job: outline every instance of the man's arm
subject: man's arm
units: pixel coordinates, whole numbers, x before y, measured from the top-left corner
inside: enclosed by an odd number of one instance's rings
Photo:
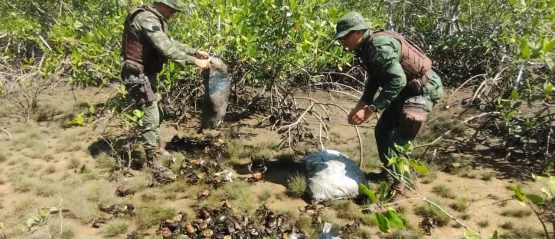
[[[377,79],[373,79],[369,78],[367,81],[363,94],[360,100],[361,101],[365,103],[365,105],[370,105],[373,103],[374,99],[374,97],[379,87],[378,82],[377,84]]]
[[[396,98],[406,85],[406,76],[399,61],[399,58],[401,54],[401,45],[397,40],[391,37],[384,38],[380,39],[374,39],[375,41],[379,41],[376,46],[371,55],[371,61],[374,65],[377,72],[371,75],[379,78],[382,83],[382,89],[378,97],[371,104],[378,110],[383,110],[389,106]]]
[[[170,37],[170,39],[179,49],[183,51],[187,54],[193,56],[197,51],[197,49],[195,48],[193,48],[186,44],[184,44]]]
[[[182,65],[191,64],[195,64],[196,58],[190,55],[186,52],[180,49],[178,45],[173,42],[166,33],[163,32],[161,24],[156,16],[147,12],[139,14],[136,18],[137,25],[141,28],[140,30],[142,31],[149,42],[151,42],[158,52],[168,59],[178,63]]]

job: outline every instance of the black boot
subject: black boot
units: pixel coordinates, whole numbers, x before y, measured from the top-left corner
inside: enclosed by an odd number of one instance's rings
[[[378,182],[381,181],[385,181],[389,179],[388,174],[388,172],[382,169],[379,173],[370,172],[365,175],[367,180]]]

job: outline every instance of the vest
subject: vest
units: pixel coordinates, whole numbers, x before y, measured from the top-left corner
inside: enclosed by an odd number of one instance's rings
[[[163,32],[167,34],[168,30],[168,26],[161,15],[149,6],[142,6],[131,11],[126,18],[124,26],[122,41],[121,55],[125,61],[131,61],[140,67],[140,73],[151,74],[156,74],[162,70],[163,64],[167,62],[167,59],[160,54],[141,32],[137,32],[132,28],[131,23],[138,14],[145,11],[149,11],[155,14],[161,23]]]

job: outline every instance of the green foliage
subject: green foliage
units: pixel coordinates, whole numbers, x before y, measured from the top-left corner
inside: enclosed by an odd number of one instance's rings
[[[482,237],[481,237],[474,232],[470,230],[465,230],[464,233],[464,237],[467,239],[482,239]],[[489,238],[492,239],[497,239],[499,238],[498,233],[498,232],[499,231],[495,230],[493,236]]]
[[[387,207],[383,212],[378,211],[375,212],[376,221],[379,228],[381,232],[389,233],[391,228],[404,228],[406,224],[406,220],[397,212],[391,207]],[[375,193],[370,189],[369,189],[363,184],[359,184],[359,188],[360,192],[367,196],[372,204],[376,203],[378,207],[386,207],[384,205],[391,196],[388,192],[388,186],[384,181],[380,185],[379,197],[377,199]]]

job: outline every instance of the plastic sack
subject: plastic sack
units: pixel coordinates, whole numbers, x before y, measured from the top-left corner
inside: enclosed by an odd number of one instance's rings
[[[205,91],[203,102],[200,130],[201,131],[205,129],[213,129],[219,126],[223,120],[227,109],[230,91],[230,81],[227,69],[227,65],[220,59],[215,57],[210,57],[211,66],[210,69],[204,70],[202,72],[203,80]]]
[[[307,171],[308,187],[311,198],[316,203],[324,201],[345,198],[353,198],[359,196],[359,191],[358,184],[361,183],[368,187],[367,181],[365,175],[355,162],[351,160],[344,154],[334,150],[324,150],[307,155],[302,159],[305,163]]]
[[[339,234],[335,231],[332,231],[332,224],[326,222],[325,224],[324,222],[324,228],[323,226],[322,232],[319,236],[319,239],[342,239],[336,234]]]

